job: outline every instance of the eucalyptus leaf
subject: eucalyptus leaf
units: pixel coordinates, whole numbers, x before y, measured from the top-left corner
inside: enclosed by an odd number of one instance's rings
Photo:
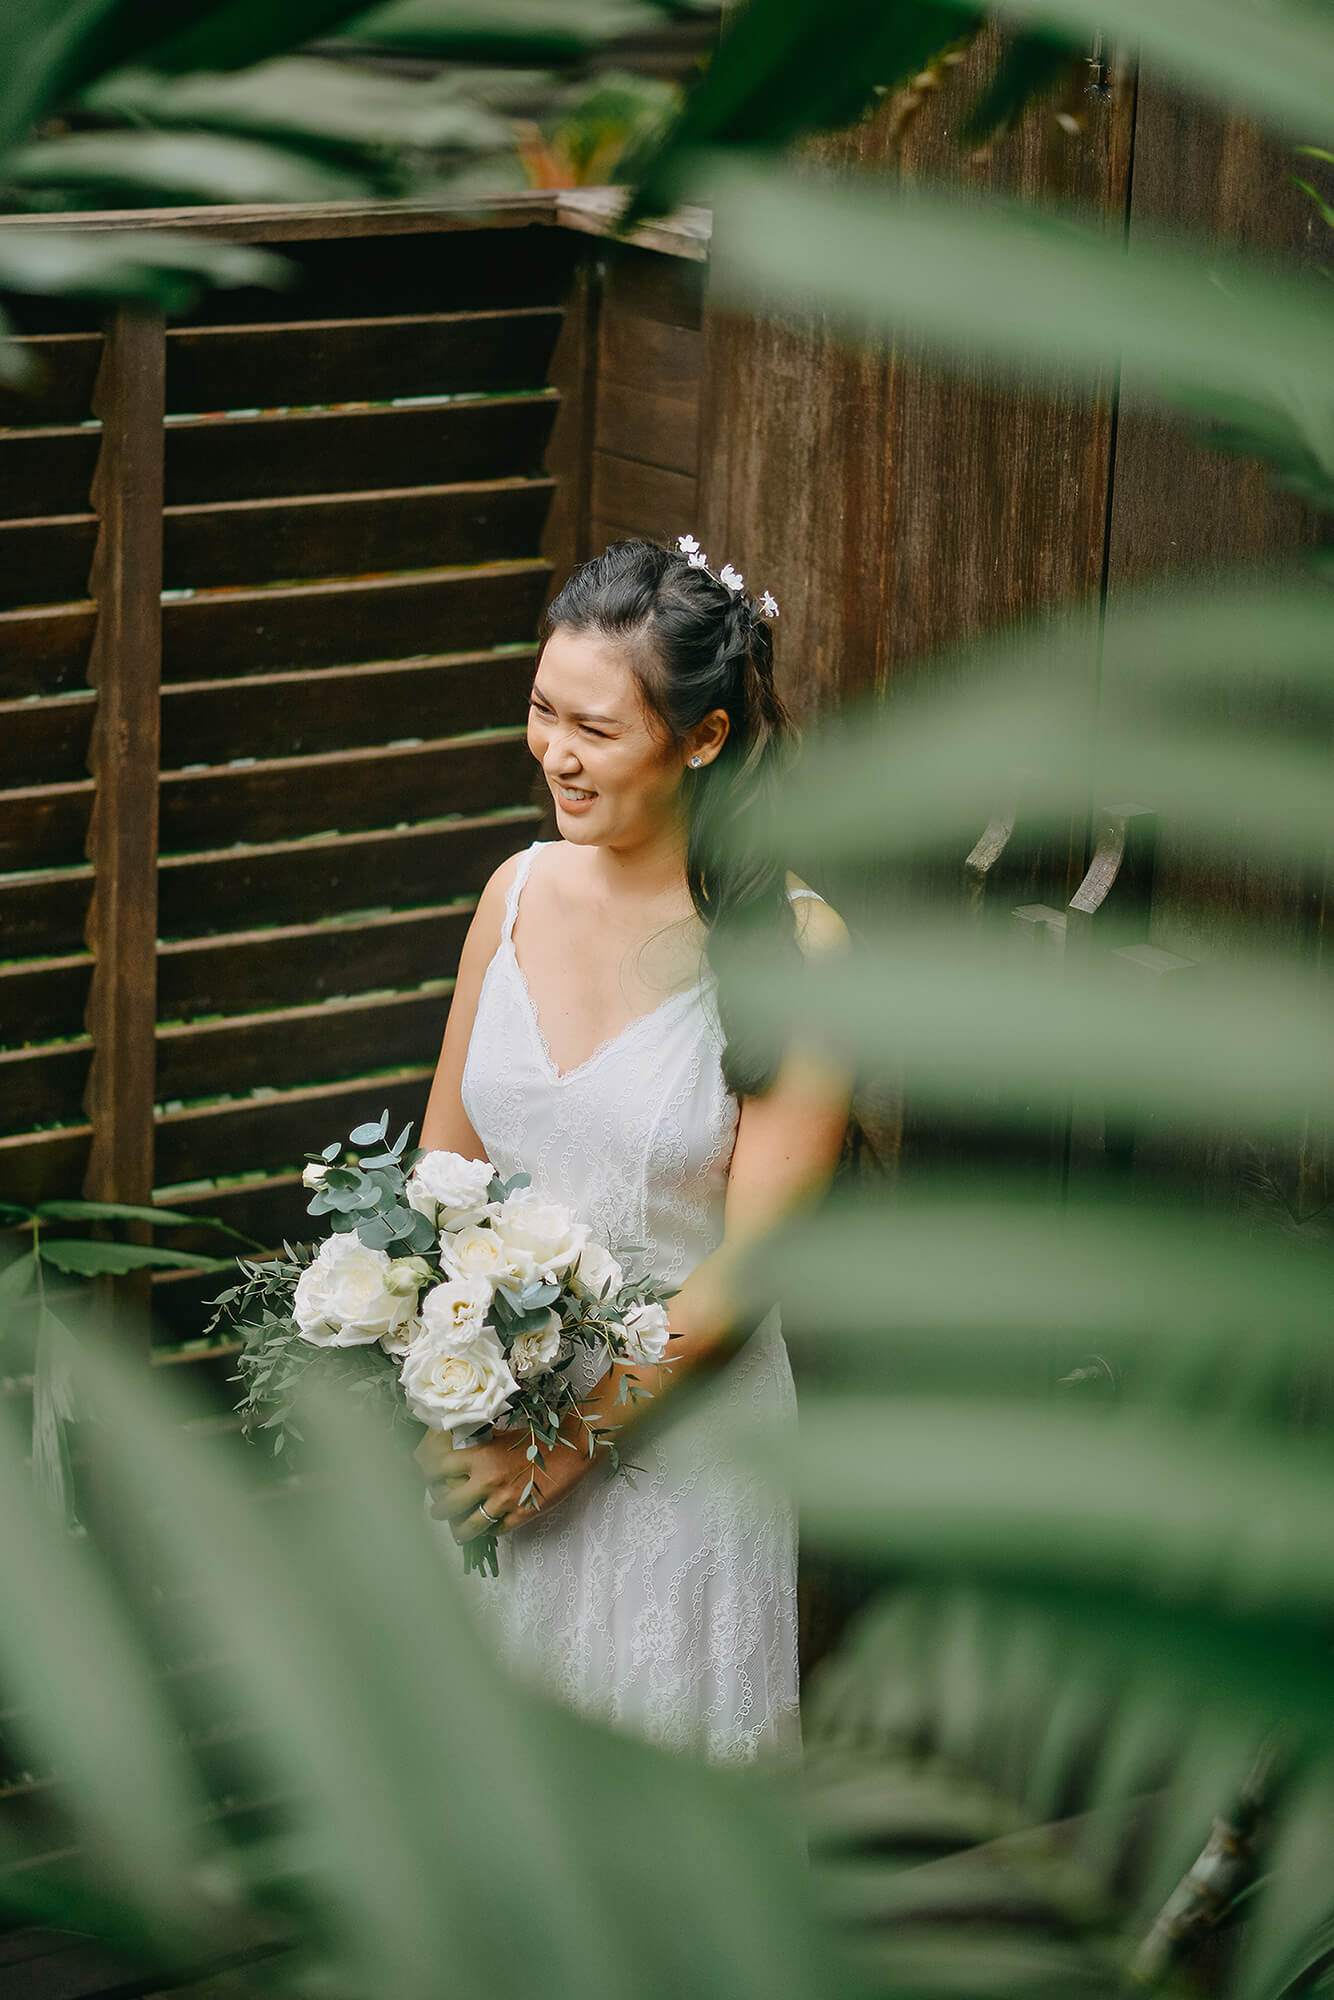
[[[368,1146],[384,1139],[386,1131],[388,1115],[387,1110],[377,1123],[363,1123],[354,1128],[350,1135],[350,1143],[355,1146]]]

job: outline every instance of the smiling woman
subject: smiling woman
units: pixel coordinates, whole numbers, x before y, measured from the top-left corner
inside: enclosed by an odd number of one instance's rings
[[[528,740],[555,798],[561,838],[509,859],[487,885],[468,936],[423,1132],[423,1145],[488,1158],[505,1177],[526,1171],[541,1195],[569,1206],[614,1251],[639,1245],[651,1275],[675,1291],[664,1367],[617,1364],[599,1377],[591,1354],[571,1363],[584,1423],[626,1435],[692,1371],[720,1371],[716,1388],[673,1425],[633,1438],[636,1484],[614,1479],[582,1447],[551,1453],[537,1480],[542,1513],[524,1510],[526,1430],[459,1452],[429,1436],[419,1452],[439,1516],[465,1541],[499,1521],[511,1540],[499,1579],[479,1592],[507,1655],[572,1703],[657,1739],[731,1759],[797,1741],[796,1529],[786,1493],[761,1489],[732,1466],[731,1432],[740,1420],[791,1424],[794,1391],[776,1312],[743,1325],[732,1271],[753,1240],[826,1186],[840,1155],[850,1080],[805,1052],[754,1046],[722,996],[717,959],[745,928],[767,923],[795,954],[842,946],[846,931],[816,894],[761,855],[724,858],[719,833],[743,830],[747,812],[781,777],[792,739],[773,688],[770,640],[761,605],[682,555],[633,541],[615,545],[574,577],[554,602],[532,693]]]

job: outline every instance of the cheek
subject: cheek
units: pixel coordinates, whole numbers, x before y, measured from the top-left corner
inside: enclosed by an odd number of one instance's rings
[[[527,726],[527,744],[531,754],[540,762],[544,758],[548,742],[548,733],[536,715],[530,710]]]

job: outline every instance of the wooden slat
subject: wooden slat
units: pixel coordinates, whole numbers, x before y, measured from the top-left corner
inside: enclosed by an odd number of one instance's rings
[[[617,244],[607,248],[604,287],[605,309],[614,316],[627,314],[698,332],[702,321],[705,268],[704,262],[654,252],[628,244]]]
[[[159,1188],[154,1199],[173,1209],[219,1219],[264,1247],[276,1247],[284,1238],[295,1241],[310,1231],[311,1221],[306,1212],[311,1195],[294,1172],[256,1178],[222,1187],[192,1184],[179,1188]],[[207,1255],[230,1255],[226,1237],[202,1227],[173,1230],[170,1241],[174,1247]]]
[[[629,522],[640,533],[672,541],[679,533],[688,532],[696,511],[697,485],[692,477],[599,452],[594,453],[592,500],[593,516]]]
[[[558,482],[543,541],[543,553],[551,563],[550,595],[561,589],[575,566],[587,558],[592,436],[597,394],[597,325],[601,293],[597,264],[585,257],[576,268],[565,304],[564,325],[551,361],[550,380],[560,394],[560,413],[551,437],[546,464]]]
[[[331,916],[395,904],[406,910],[446,898],[473,896],[500,863],[537,837],[540,810],[531,806],[515,812],[433,822],[314,842],[287,841],[162,859],[158,872],[161,936],[177,940],[248,925],[281,923],[315,910]]]
[[[0,702],[0,786],[9,787],[79,780],[86,775],[95,697],[90,693],[31,701]]]
[[[590,523],[590,552],[595,555],[599,553],[612,543],[619,540],[644,538],[644,530],[633,528],[623,523],[614,523],[601,518],[594,518]]]
[[[699,406],[696,398],[670,397],[639,386],[607,381],[601,385],[597,401],[595,444],[598,451],[683,473],[693,480],[697,474],[699,441]]]
[[[544,562],[492,564],[469,570],[434,570],[393,577],[199,594],[164,606],[164,676],[171,680],[231,678],[241,660],[254,672],[469,651],[533,639],[548,572]]]
[[[536,553],[552,490],[552,480],[516,478],[375,492],[340,492],[281,501],[245,500],[168,509],[163,524],[164,586],[170,589],[227,586],[394,569],[472,565]],[[95,515],[0,522],[0,607],[66,602],[85,595],[97,528]]]
[[[366,490],[538,474],[559,401],[552,393],[539,391],[423,407],[335,411],[301,410],[251,417],[185,419],[169,425],[166,440],[166,501],[173,505],[336,492],[346,481],[350,466]],[[99,445],[98,431],[74,426],[0,433],[0,520],[85,513]]]
[[[96,332],[56,333],[21,340],[20,347],[34,365],[32,379],[25,387],[0,387],[0,424],[27,427],[42,425],[75,425],[91,419],[93,390],[101,355],[102,336]]]
[[[356,401],[385,401],[410,396],[535,389],[542,386],[560,324],[560,312],[544,307],[522,307],[488,312],[347,319],[262,325],[173,329],[168,336],[167,409],[174,412],[279,408]]]
[[[85,1037],[75,1044],[27,1050],[0,1050],[0,1133],[20,1133],[40,1126],[77,1124],[83,1119],[83,1096],[90,1066],[91,1042]]]
[[[299,1165],[305,1154],[348,1132],[357,1121],[377,1118],[387,1107],[392,1122],[420,1121],[434,1070],[424,1066],[390,1077],[355,1080],[314,1089],[285,1092],[244,1102],[163,1114],[157,1123],[157,1151],[162,1185],[213,1175]]]
[[[75,1198],[80,1194],[91,1146],[92,1128],[86,1124],[51,1131],[0,1138],[0,1200],[29,1204],[54,1197]]]
[[[99,605],[89,670],[97,695],[90,759],[95,791],[86,853],[94,872],[86,938],[95,963],[86,1019],[94,1047],[84,1105],[94,1134],[83,1191],[96,1201],[147,1203],[153,1186],[153,1112],[161,637],[164,331],[159,314],[119,309],[109,321],[93,403],[104,428],[92,496],[101,520],[91,587]],[[147,1275],[137,1273],[119,1287],[126,1298],[147,1302]]]
[[[83,866],[62,869],[43,870],[24,875],[0,877],[0,957],[38,957],[68,955],[81,949],[91,884],[91,868]]]
[[[373,1051],[378,1067],[417,1066],[436,1061],[447,1011],[450,982],[439,982],[431,992],[398,994],[269,1012],[254,1012],[221,1021],[158,1030],[158,1103],[222,1093],[243,1093],[260,1086],[287,1088],[364,1074],[368,1052]]]
[[[205,842],[236,840],[272,841],[328,831],[361,831],[438,815],[440,808],[472,813],[531,797],[534,766],[522,732],[509,730],[415,745],[353,750],[192,772],[164,772],[160,790],[162,847],[177,852],[197,850]]]
[[[632,314],[615,314],[604,311],[600,324],[599,379],[652,388],[658,394],[688,399],[698,391],[703,365],[702,334]]]
[[[166,499],[171,505],[335,492],[346,484],[350,467],[367,490],[540,473],[545,445],[558,407],[557,397],[542,391],[510,397],[445,404],[436,407],[334,411],[302,411],[220,421],[203,419],[170,424],[166,441]],[[5,442],[0,439],[0,505],[8,496]],[[59,511],[55,505],[33,511]]]
[[[452,213],[385,207],[366,219],[371,234],[353,235],[344,216],[332,221],[329,210],[313,211],[305,228],[312,240],[299,241],[281,226],[297,213],[292,208],[251,210],[249,224],[227,231],[249,241],[284,240],[283,255],[299,266],[301,281],[288,293],[254,288],[208,295],[190,318],[208,324],[392,314],[460,312],[491,308],[558,304],[576,247],[566,234],[549,226],[554,211],[550,197],[524,195],[498,226]],[[215,233],[228,220],[218,208],[200,209],[174,224]],[[424,244],[402,233],[406,223],[437,238]],[[240,224],[245,210],[230,211]]]
[[[91,779],[55,785],[17,788],[0,793],[0,867],[7,871],[77,862],[83,858],[95,790]]]
[[[0,966],[0,1040],[9,1047],[82,1033],[93,962],[90,954],[83,952],[57,958],[39,959]]]
[[[393,741],[408,736],[435,738],[476,729],[518,724],[524,719],[533,666],[532,651],[509,654],[474,653],[422,661],[395,662],[283,674],[255,675],[243,680],[176,684],[163,691],[163,762],[169,769],[198,763],[219,764],[263,750],[267,755],[302,755]],[[0,746],[3,742],[4,714],[0,709]]]
[[[89,595],[88,578],[97,531],[96,517],[89,513],[0,523],[0,607],[12,608],[18,605],[60,604]]]
[[[0,519],[81,513],[86,510],[100,442],[98,431],[75,426],[0,433]]]
[[[88,685],[88,660],[97,610],[90,600],[49,610],[0,612],[0,699],[80,689]]]
[[[384,913],[345,925],[306,923],[161,945],[159,952],[159,998],[162,1021],[168,1023],[214,1014],[245,1016],[260,1010],[283,1009],[336,996],[415,987],[452,977],[472,914],[471,901],[424,909]]]
[[[377,571],[480,564],[536,553],[553,486],[549,479],[512,479],[383,492],[338,493],[280,501],[250,500],[168,509],[164,522],[164,582],[167,588],[212,587]],[[0,526],[0,559],[6,536],[33,535],[37,529]],[[57,574],[54,545],[41,544],[52,578]]]

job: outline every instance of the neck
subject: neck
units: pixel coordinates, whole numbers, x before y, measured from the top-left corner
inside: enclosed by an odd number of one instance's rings
[[[642,900],[665,899],[680,891],[685,882],[686,826],[682,816],[632,842],[599,845],[590,856],[593,877],[609,897]]]

